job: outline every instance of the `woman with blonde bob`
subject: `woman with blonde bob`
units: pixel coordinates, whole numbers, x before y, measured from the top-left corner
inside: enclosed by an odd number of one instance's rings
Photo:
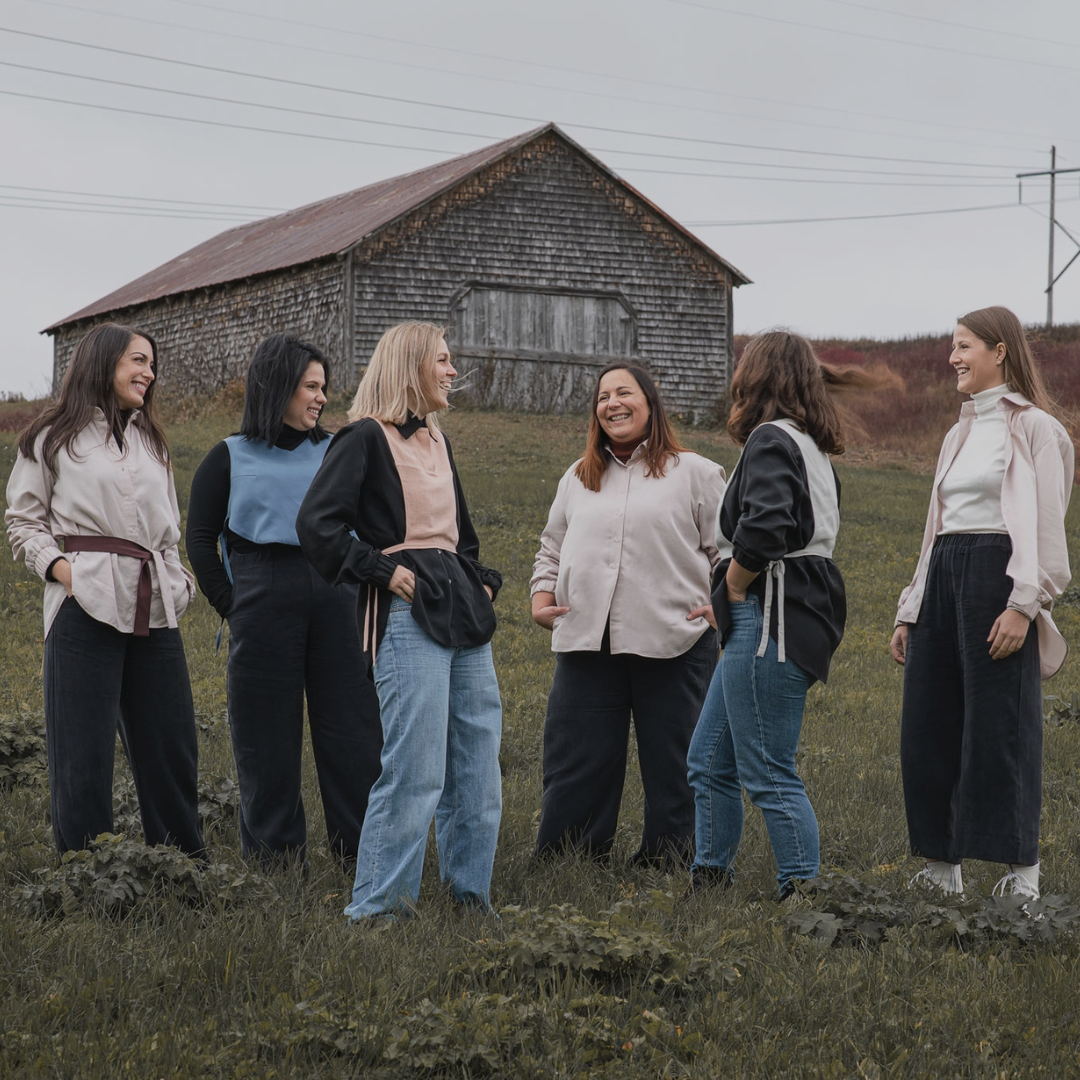
[[[493,603],[502,575],[479,562],[479,549],[447,438],[437,425],[437,413],[446,408],[455,371],[442,327],[416,321],[388,329],[376,347],[349,414],[351,422],[336,434],[301,506],[296,526],[303,551],[328,582],[361,584],[358,616],[366,662],[373,666],[383,729],[382,771],[372,790],[360,837],[356,878],[347,914],[352,920],[411,913],[418,899],[427,834],[434,817],[441,875],[459,903],[486,910],[501,810],[501,783],[498,756],[501,733],[501,703],[489,645],[496,626]]]
[[[840,413],[830,390],[874,382],[858,369],[836,370],[821,364],[808,340],[785,329],[759,334],[746,347],[732,381],[728,432],[743,449],[721,504],[716,540],[722,560],[715,576],[712,602],[724,651],[703,706],[688,756],[689,778],[695,794],[697,852],[692,871],[691,890],[729,886],[743,830],[743,788],[763,814],[776,863],[780,898],[790,895],[800,882],[817,876],[819,866],[818,823],[795,763],[807,691],[816,681],[825,681],[846,620],[844,583],[832,555],[840,521],[840,484],[829,458],[845,451]]]
[[[1040,680],[1058,671],[1068,650],[1051,617],[1053,602],[1071,580],[1064,523],[1073,481],[1074,449],[1066,431],[1050,412],[1050,399],[1017,316],[1002,306],[972,311],[958,319],[950,360],[960,393],[968,396],[939,456],[920,556],[912,582],[901,595],[890,652],[904,668],[901,761],[911,851],[927,861],[912,881],[945,893],[963,893],[962,859],[971,858],[1008,864],[995,890],[1038,899],[1043,721]]]

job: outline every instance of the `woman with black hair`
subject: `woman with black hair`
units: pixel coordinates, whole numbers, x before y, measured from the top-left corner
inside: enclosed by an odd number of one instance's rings
[[[58,851],[82,848],[113,827],[112,782],[117,729],[133,773],[146,843],[171,843],[195,857],[205,850],[198,819],[197,740],[191,689],[178,622],[194,593],[194,584],[179,559],[180,519],[166,438],[155,416],[153,394],[157,370],[157,346],[148,334],[113,323],[94,327],[76,346],[56,401],[44,409],[18,437],[18,456],[7,487],[6,525],[15,557],[45,581],[43,681],[52,829]]]
[[[306,818],[300,789],[305,691],[310,731],[331,850],[343,865],[355,859],[370,787],[380,772],[381,729],[375,688],[364,672],[355,620],[356,586],[327,586],[300,551],[295,522],[300,505],[331,441],[320,423],[329,375],[329,362],[317,347],[286,334],[275,334],[259,344],[248,369],[241,431],[214,446],[200,466],[192,482],[186,539],[189,559],[201,589],[230,628],[227,687],[229,719],[241,797],[240,829],[242,855],[266,862],[305,862]]]

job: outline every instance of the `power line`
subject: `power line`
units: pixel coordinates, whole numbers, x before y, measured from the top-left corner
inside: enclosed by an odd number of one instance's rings
[[[183,97],[314,117],[460,136],[479,139],[490,139],[494,136],[470,132],[457,131],[375,120],[341,114],[282,106],[180,90],[75,73],[0,60],[0,66],[115,86]],[[609,148],[596,148],[595,153],[625,155],[659,159],[761,168],[883,176],[900,176],[924,179],[970,180],[985,184],[995,185],[998,181],[988,177],[977,177],[961,173],[933,173],[851,168],[751,161],[738,161]]]
[[[505,78],[474,70],[464,72],[342,51],[227,32],[217,29],[166,22],[125,13],[107,12],[57,0],[36,0],[40,4],[96,15],[245,41],[426,71],[545,90],[555,89],[562,92],[717,116],[732,117],[854,133],[881,135],[879,130],[776,117],[765,117],[687,104],[652,100],[594,91],[585,91],[525,82],[518,77]],[[902,117],[739,94],[707,88],[644,79],[639,77],[553,65],[514,57],[512,62],[517,65],[645,86],[770,105],[930,127],[1026,138],[1040,138],[1028,131],[1017,132],[950,124],[939,121],[929,122]],[[332,27],[252,12],[242,12],[213,6],[211,10],[257,19],[416,47],[491,61],[510,62],[510,57],[421,43],[355,31],[344,27]],[[958,138],[899,133],[891,137],[919,141],[944,143],[990,149],[987,144]],[[993,147],[1025,153],[1026,147]],[[211,5],[192,3],[186,6],[205,8]],[[188,0],[172,0],[185,5]]]
[[[547,122],[539,118],[381,94],[248,72],[190,61],[180,60],[0,26],[1,32],[124,56],[284,85],[419,106],[538,124]],[[565,126],[583,130],[744,149],[809,156],[890,162],[908,164],[923,164],[950,167],[956,162],[934,159],[904,158],[880,155],[855,154],[687,137],[667,133],[645,132],[572,122]],[[1015,167],[999,163],[964,162],[966,168],[1002,169]]]
[[[771,16],[703,3],[698,0],[669,0],[670,3],[706,10],[714,14],[723,14],[834,34],[913,48],[947,53],[951,56],[963,56],[1005,63],[1013,63],[1045,69],[1050,68],[1074,73],[1079,69],[1074,65],[1051,64],[1043,60],[1028,60],[1018,57],[997,55],[958,49],[948,46],[898,40],[890,36],[872,34]]]
[[[30,209],[103,214],[113,216],[129,216],[179,220],[197,220],[245,223],[259,219],[255,216],[240,214],[222,214],[187,212],[178,209],[171,212],[163,208],[158,210],[116,206],[112,207],[96,204],[56,200],[33,200],[19,201],[19,197],[0,195],[0,208]]]
[[[687,221],[682,223],[688,227],[698,228],[713,227],[759,226],[888,219],[927,216],[1018,208],[1018,204],[1014,202],[1010,203],[919,211],[910,211],[889,213],[806,218],[711,221]]]
[[[1012,30],[997,30],[982,26],[962,23],[901,11],[870,6],[855,0],[819,0],[819,2],[830,3],[844,7],[923,22],[960,29],[965,31],[982,33],[1029,41],[1040,44],[1046,44],[1076,49],[1080,49],[1080,43],[1071,42],[1019,33]]]
[[[228,129],[289,136],[356,145],[361,145],[438,154],[455,153],[447,150],[427,147],[415,147],[328,135],[322,135],[309,132],[298,132],[198,118],[192,118],[148,111],[73,100],[0,89],[0,95],[10,96],[145,117],[171,120]]]
[[[244,204],[236,204],[126,195],[91,192],[0,183],[0,189],[49,194],[73,195],[82,197],[139,202],[163,203],[217,210],[236,209],[251,211],[267,211],[273,213],[285,212],[286,208],[272,207]]]

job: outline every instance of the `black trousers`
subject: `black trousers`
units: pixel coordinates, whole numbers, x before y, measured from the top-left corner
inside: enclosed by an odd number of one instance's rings
[[[941,536],[935,543],[918,621],[910,627],[905,669],[901,737],[901,759],[906,811],[912,852],[925,858],[958,863],[967,858],[1024,865],[1037,863],[1042,779],[1042,702],[1037,634],[1032,626],[1020,651],[1002,660],[990,660],[988,636],[994,621],[1005,609],[1013,583],[1005,573],[1012,546],[1006,535],[985,533]]]
[[[230,552],[234,601],[228,616],[230,636],[227,683],[230,727],[241,798],[241,855],[269,862],[280,860],[303,861],[306,855],[306,819],[301,789],[304,700],[306,693],[311,740],[331,851],[343,862],[355,859],[370,789],[379,774],[382,737],[377,695],[372,681],[365,676],[356,623],[356,589],[348,586],[329,587],[296,548],[265,547],[253,552]]]
[[[597,857],[607,857],[614,840],[625,775],[631,717],[635,728],[645,801],[643,835],[632,861],[659,865],[666,862],[687,863],[693,858],[695,813],[693,795],[687,779],[687,752],[717,659],[716,633],[709,629],[686,653],[672,659],[656,659],[627,654],[611,655],[607,633],[599,653],[577,652],[559,654],[545,721],[543,799],[536,854],[577,849]]]
[[[148,637],[136,637],[95,620],[70,597],[64,601],[50,629],[44,649],[44,691],[52,829],[58,851],[83,848],[100,833],[113,831],[112,787],[116,736],[118,729],[134,778],[145,839],[148,844],[173,844],[192,856],[202,856],[205,848],[198,820],[197,765],[198,748],[191,688],[179,629],[151,629]]]

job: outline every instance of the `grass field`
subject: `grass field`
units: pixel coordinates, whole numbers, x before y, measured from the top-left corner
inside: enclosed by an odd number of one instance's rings
[[[506,575],[494,645],[504,704],[504,815],[492,889],[501,920],[461,914],[441,892],[430,860],[418,919],[373,930],[350,927],[340,913],[350,886],[325,852],[314,772],[307,755],[305,792],[312,841],[310,872],[263,880],[240,864],[224,688],[224,657],[212,654],[217,618],[200,596],[183,622],[197,709],[212,873],[200,875],[179,857],[141,849],[124,768],[117,767],[119,822],[128,838],[57,869],[47,822],[48,800],[33,732],[41,721],[40,585],[8,559],[0,559],[0,612],[4,627],[0,711],[0,1060],[2,1077],[360,1077],[437,1076],[756,1077],[1070,1076],[1080,1072],[1080,914],[1067,899],[1049,900],[1028,915],[986,898],[1001,869],[976,863],[964,868],[971,900],[956,910],[934,908],[906,891],[915,863],[907,856],[897,754],[901,676],[886,650],[897,594],[914,570],[930,477],[901,467],[839,467],[845,492],[838,560],[847,582],[851,616],[828,687],[812,690],[801,745],[800,765],[821,826],[823,867],[835,872],[821,893],[781,905],[774,901],[775,871],[760,814],[750,810],[735,889],[679,903],[686,881],[624,866],[641,826],[641,786],[630,772],[613,868],[570,861],[538,865],[530,858],[540,800],[542,723],[553,664],[549,637],[529,619],[526,583],[554,486],[584,440],[582,418],[527,417],[459,410],[446,419],[487,562]],[[1042,847],[1044,893],[1080,898],[1080,709],[1066,700],[1046,730]],[[235,426],[236,412],[221,406],[194,417],[175,410],[169,428],[183,509],[193,471],[208,447]],[[731,468],[736,451],[717,431],[684,431],[688,444]],[[1078,684],[1074,657],[1045,692],[1068,700]],[[1058,621],[1070,641],[1080,638],[1080,612],[1063,605]],[[0,474],[13,462],[13,435],[1,434]],[[1068,532],[1076,538],[1079,506],[1073,503]]]

